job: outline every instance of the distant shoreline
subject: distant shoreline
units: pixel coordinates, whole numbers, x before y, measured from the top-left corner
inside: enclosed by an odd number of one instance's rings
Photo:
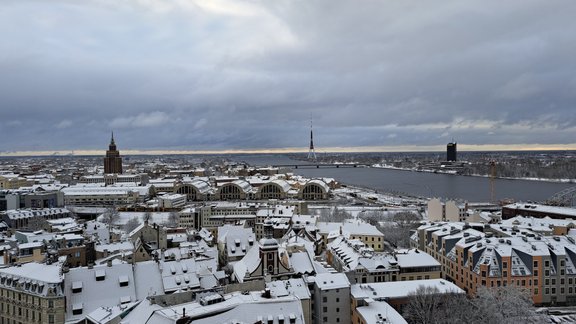
[[[462,174],[458,174],[453,170],[432,170],[426,169],[420,170],[408,168],[403,168],[380,164],[375,164],[370,167],[377,168],[393,170],[415,172],[422,172],[429,173],[450,175],[475,177],[490,178],[490,175],[473,174],[467,175]],[[517,180],[536,181],[558,183],[574,183],[576,186],[576,179],[558,179],[542,178],[520,177],[504,177],[496,176],[495,179],[512,180]]]

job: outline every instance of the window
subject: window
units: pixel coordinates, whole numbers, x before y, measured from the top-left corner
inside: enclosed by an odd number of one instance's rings
[[[82,292],[82,290],[83,286],[81,281],[76,281],[72,283],[72,292],[74,293],[78,293]]]
[[[323,312],[326,313],[328,311],[326,306],[323,307]]]
[[[326,303],[327,302],[327,298],[325,295],[323,298],[323,302]]]
[[[549,267],[550,265],[549,261],[547,259],[545,262],[545,267]]]

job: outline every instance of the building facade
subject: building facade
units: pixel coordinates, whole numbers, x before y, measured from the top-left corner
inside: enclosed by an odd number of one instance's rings
[[[104,159],[104,173],[109,174],[122,174],[122,159],[118,150],[117,149],[114,138],[113,133],[112,134],[111,141],[109,145],[109,149],[106,151],[106,155]]]
[[[457,160],[457,144],[456,142],[452,142],[447,144],[447,161],[452,162],[456,162]]]
[[[314,323],[351,323],[350,283],[345,274],[339,273],[324,273],[316,276],[314,287]]]
[[[413,245],[424,245],[427,252],[442,264],[442,274],[445,279],[451,281],[471,295],[475,295],[480,286],[491,287],[514,286],[528,289],[535,305],[576,305],[576,240],[570,236],[545,236],[526,230],[513,228],[496,232],[490,227],[499,225],[490,225],[481,231],[451,223],[446,224],[424,225],[412,237]],[[495,232],[502,237],[494,236]]]
[[[16,266],[0,269],[0,323],[36,323],[49,324],[64,323],[65,319],[65,301],[63,285],[63,279],[60,273],[60,266],[56,265],[47,265],[36,263],[29,263]]]

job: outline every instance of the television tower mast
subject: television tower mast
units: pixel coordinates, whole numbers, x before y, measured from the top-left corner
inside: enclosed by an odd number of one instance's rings
[[[307,159],[311,159],[315,160],[317,159],[314,148],[313,137],[313,130],[312,119],[310,122],[310,145],[308,154]]]

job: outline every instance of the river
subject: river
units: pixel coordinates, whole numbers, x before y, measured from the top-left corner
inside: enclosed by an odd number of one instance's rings
[[[417,196],[465,199],[472,202],[487,202],[491,200],[490,185],[490,178],[420,172],[375,168],[301,168],[292,170],[294,173],[309,177],[326,177],[333,178],[342,183],[370,188],[388,192],[394,192]],[[526,180],[495,179],[494,194],[496,200],[511,198],[517,201],[543,201],[562,190],[576,185],[573,184]],[[305,162],[291,160],[289,157],[280,155],[246,155],[242,160],[254,165],[281,164],[300,164]]]

